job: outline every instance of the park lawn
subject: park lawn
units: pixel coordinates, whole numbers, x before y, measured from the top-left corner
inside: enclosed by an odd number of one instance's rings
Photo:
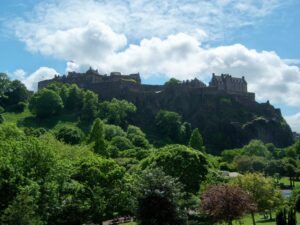
[[[275,213],[273,213],[274,220],[272,221],[268,221],[262,220],[262,216],[258,214],[257,213],[255,217],[256,219],[256,224],[259,225],[276,225],[275,218]],[[252,220],[251,215],[247,215],[249,216],[246,216],[240,221],[234,221],[233,225],[240,225],[240,222],[242,222],[243,225],[252,225]],[[121,224],[124,225],[136,225],[138,224],[134,222],[130,222],[130,223]],[[300,213],[297,213],[297,220],[299,223],[300,219]]]
[[[280,179],[279,182],[284,184],[285,185],[290,185],[290,181],[288,177],[284,177]],[[300,186],[300,182],[299,181],[295,181],[295,188],[299,188]]]

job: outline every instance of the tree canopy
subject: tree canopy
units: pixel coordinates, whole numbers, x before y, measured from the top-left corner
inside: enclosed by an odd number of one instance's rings
[[[208,169],[208,164],[206,159],[204,155],[200,152],[182,145],[167,145],[152,154],[141,162],[141,168],[152,168],[157,166],[161,168],[166,174],[178,179],[184,186],[185,191],[190,192],[196,192],[199,190],[201,182],[205,180]]]
[[[59,113],[63,108],[64,107],[63,102],[61,98],[57,93],[52,90],[46,89],[42,89],[32,96],[29,103],[29,108],[31,112],[35,114],[39,117],[44,118],[46,117],[55,115]]]

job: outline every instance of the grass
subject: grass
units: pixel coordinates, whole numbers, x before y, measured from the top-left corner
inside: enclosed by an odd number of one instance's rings
[[[268,220],[263,220],[261,215],[257,214],[256,214],[255,218],[256,220],[256,224],[259,225],[276,225],[275,218],[275,213],[273,213],[273,215],[274,219],[272,221]],[[241,225],[239,224],[246,225],[252,225],[252,219],[250,215],[246,215],[242,220],[238,221],[239,220],[234,221],[233,225]],[[138,224],[134,222],[130,222],[130,223],[121,224],[124,225],[136,225]],[[300,219],[300,213],[297,213],[297,220],[299,223]]]
[[[91,124],[91,122],[80,122],[78,114],[71,112],[62,112],[60,115],[52,116],[48,118],[41,119],[37,118],[26,108],[24,112],[20,113],[8,112],[3,113],[3,116],[6,123],[12,123],[16,124],[20,127],[21,127],[44,128],[48,130],[49,129],[54,129],[54,130],[65,125],[72,125],[79,126],[82,130],[87,131],[89,131]]]
[[[288,177],[284,177],[280,179],[279,182],[285,184],[283,185],[288,185],[286,186],[290,185],[290,181]],[[295,181],[295,188],[299,188],[300,186],[300,182],[299,181]]]
[[[20,121],[28,117],[31,117],[32,115],[30,111],[29,111],[27,107],[24,111],[25,112],[20,113],[8,112],[3,113],[3,116],[5,120],[5,122],[11,123],[15,123],[16,124]]]

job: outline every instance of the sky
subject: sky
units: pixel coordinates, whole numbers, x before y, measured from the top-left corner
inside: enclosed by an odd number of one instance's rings
[[[294,131],[300,132],[300,27],[298,23],[300,16],[300,0],[139,0],[1,0],[0,13],[0,71],[8,74],[11,79],[20,79],[30,90],[36,90],[38,81],[51,78],[56,74],[64,74],[70,71],[84,71],[91,66],[103,74],[118,71],[124,74],[140,72],[143,82],[150,84],[161,84],[172,77],[182,80],[197,78],[208,83],[212,73],[227,73],[237,77],[245,76],[248,83],[248,90],[256,93],[257,102],[269,102],[280,109],[283,115]]]

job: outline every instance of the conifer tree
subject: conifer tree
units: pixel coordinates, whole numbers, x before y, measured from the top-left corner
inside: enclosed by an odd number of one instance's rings
[[[286,210],[284,209],[282,210],[281,210],[277,213],[276,218],[276,225],[287,225],[286,220]]]
[[[195,149],[200,151],[204,151],[203,137],[202,136],[200,133],[198,128],[195,128],[192,133],[189,141],[189,146]]]
[[[102,121],[98,118],[94,121],[90,134],[89,142],[91,143],[94,142],[94,151],[99,154],[103,156],[107,156],[108,154],[107,150],[106,149],[104,137],[104,125]]]
[[[296,212],[294,208],[290,208],[288,214],[288,220],[287,225],[295,225],[297,224],[296,217]]]

